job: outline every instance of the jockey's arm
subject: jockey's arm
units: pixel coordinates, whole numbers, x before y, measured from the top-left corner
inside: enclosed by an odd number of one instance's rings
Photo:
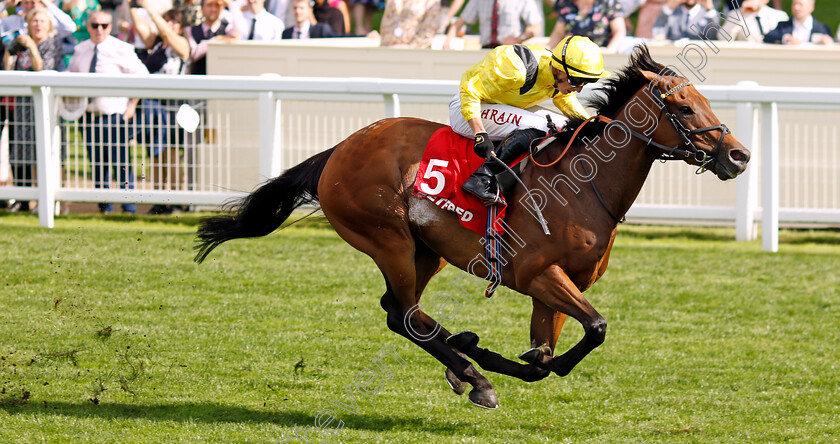
[[[553,102],[556,107],[566,116],[586,119],[590,117],[589,114],[579,101],[575,92],[571,92],[571,93],[564,95],[559,94],[554,97]]]
[[[476,117],[467,121],[467,122],[472,130],[474,135],[479,133],[486,132],[482,121],[480,117]]]

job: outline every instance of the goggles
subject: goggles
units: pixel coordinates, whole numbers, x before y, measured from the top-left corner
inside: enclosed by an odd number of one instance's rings
[[[573,87],[581,87],[585,85],[590,83],[594,83],[598,81],[598,79],[587,78],[571,76],[568,76],[568,80],[569,84]]]
[[[586,78],[582,77],[578,77],[567,75],[567,80],[570,85],[574,88],[582,87],[588,84],[597,82],[599,79]],[[554,77],[557,84],[562,84],[563,82],[555,73]]]

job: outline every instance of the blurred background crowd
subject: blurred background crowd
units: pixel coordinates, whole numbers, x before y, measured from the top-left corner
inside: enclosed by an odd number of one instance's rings
[[[636,44],[667,45],[693,40],[743,41],[745,45],[787,45],[840,48],[840,2],[824,0],[154,0],[5,0],[0,15],[1,52],[4,70],[31,71],[48,70],[116,74],[142,73],[188,75],[206,75],[208,42],[275,41],[293,39],[363,39],[372,44],[397,48],[464,49],[468,40],[483,48],[522,43],[542,45],[551,48],[567,35],[586,35],[607,53],[629,53]],[[79,119],[78,135],[85,140],[87,161],[91,164],[91,178],[96,188],[108,188],[112,180],[124,188],[132,188],[134,177],[129,160],[128,142],[141,142],[161,165],[172,165],[171,158],[190,160],[185,145],[191,136],[173,123],[184,101],[100,97],[83,104],[70,120]],[[34,131],[31,101],[28,97],[3,97],[0,106],[0,123],[6,127],[9,165],[13,186],[32,186],[36,181]],[[156,214],[172,212],[172,206],[158,205],[149,210]],[[101,203],[98,209],[105,214],[113,211],[113,204]],[[31,209],[29,203],[18,201],[12,211]],[[132,203],[121,206],[126,214],[138,211]],[[202,102],[192,102],[188,104],[201,112]],[[164,167],[158,175],[170,177]]]
[[[432,48],[435,37],[445,35],[442,48],[458,47],[452,42],[465,35],[477,35],[483,47],[523,42],[536,37],[549,37],[539,42],[550,47],[569,34],[587,36],[609,52],[627,52],[641,40],[670,41],[701,38],[779,44],[810,44],[833,45],[839,38],[840,2],[807,0],[331,0],[54,0],[6,0],[0,17],[5,69],[66,69],[77,45],[91,38],[89,20],[94,11],[105,11],[110,17],[108,34],[133,46],[142,61],[156,52],[156,45],[171,49],[184,63],[178,68],[174,62],[165,69],[201,75],[205,69],[202,58],[206,52],[205,40],[221,41],[364,37],[378,40],[382,46]]]

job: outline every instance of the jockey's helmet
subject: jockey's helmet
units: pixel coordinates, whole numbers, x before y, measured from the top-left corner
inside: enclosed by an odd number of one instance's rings
[[[557,44],[552,53],[551,67],[566,72],[567,77],[591,79],[597,79],[607,77],[611,74],[609,71],[604,70],[604,64],[602,54],[600,48],[587,37],[573,35],[564,38]]]

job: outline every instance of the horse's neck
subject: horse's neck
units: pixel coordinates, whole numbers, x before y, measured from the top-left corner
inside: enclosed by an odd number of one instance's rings
[[[607,207],[616,217],[623,218],[638,196],[655,160],[644,141],[614,128],[610,132],[621,135],[610,138],[604,133],[597,145],[606,158],[593,156],[598,163],[599,173],[592,182],[597,186],[604,189],[601,193]],[[613,120],[621,123],[631,130],[647,135],[659,127],[658,107],[646,92],[646,88],[642,88],[622,107]],[[656,122],[656,124],[639,127],[638,122]],[[624,144],[621,139],[624,134],[628,138]],[[639,119],[642,113],[646,114],[645,118]],[[609,153],[615,153],[613,158]]]
[[[645,142],[637,138],[626,135],[629,139],[622,141],[624,132],[614,127],[611,131],[612,137],[603,132],[596,138],[582,144],[578,151],[570,151],[573,155],[570,163],[560,168],[581,179],[584,164],[592,178],[591,183],[585,180],[578,181],[580,192],[597,202],[598,198],[592,184],[603,200],[603,205],[599,203],[591,207],[596,212],[600,212],[597,217],[608,217],[604,205],[615,218],[622,218],[636,199],[649,173],[654,159],[648,151]],[[644,133],[652,128],[639,128],[627,119],[626,104],[616,116],[615,120],[640,133]],[[648,110],[656,109],[640,90],[628,103],[645,104]],[[597,165],[594,172],[589,166],[589,161]],[[574,160],[579,156],[586,156],[585,159]],[[563,174],[559,168],[554,174]],[[575,168],[576,172],[568,168]]]
[[[600,189],[607,208],[618,218],[622,218],[630,208],[638,196],[652,166],[654,158],[650,155],[644,142],[633,137],[623,148],[612,149],[616,154],[614,158],[604,161],[599,160],[599,173],[593,182]],[[606,150],[612,148],[606,142],[600,145]]]

